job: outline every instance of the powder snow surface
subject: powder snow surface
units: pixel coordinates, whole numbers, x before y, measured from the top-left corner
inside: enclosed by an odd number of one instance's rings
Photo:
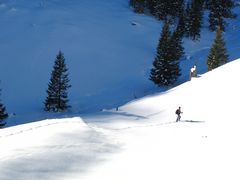
[[[195,43],[184,38],[184,43],[186,54],[181,62],[182,74],[177,84],[185,83],[169,90],[156,87],[148,79],[160,33],[162,24],[149,16],[134,14],[129,8],[127,0],[77,0],[35,0],[0,0],[0,52],[1,56],[0,65],[0,74],[2,93],[1,98],[9,111],[8,127],[0,130],[0,180],[7,180],[36,180],[81,180],[148,180],[172,180],[181,179],[188,180],[219,179],[239,180],[240,149],[238,144],[240,135],[240,127],[238,109],[240,86],[238,85],[240,74],[240,60],[239,19],[229,21],[229,28],[224,35],[231,62],[206,74],[206,58],[215,34],[208,31],[205,22],[201,40]],[[60,49],[64,52],[70,75],[72,87],[69,92],[70,102],[72,106],[71,112],[65,113],[47,113],[42,110],[47,87],[55,56]],[[195,63],[197,66],[199,77],[186,82],[189,78],[189,71]],[[183,112],[181,122],[176,123],[175,111],[180,105]],[[239,14],[239,7],[234,10]],[[136,97],[144,97],[132,101]]]

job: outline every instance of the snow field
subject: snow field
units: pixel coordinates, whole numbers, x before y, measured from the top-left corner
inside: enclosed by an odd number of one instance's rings
[[[226,42],[230,55],[230,60],[236,60],[217,69],[167,91],[159,93],[151,94],[162,90],[155,87],[148,79],[149,73],[155,53],[162,24],[150,17],[135,14],[129,9],[127,0],[77,1],[72,0],[64,1],[49,0],[45,1],[15,0],[2,0],[0,4],[1,27],[0,32],[0,52],[1,56],[0,67],[1,86],[3,90],[1,98],[11,115],[8,124],[8,128],[0,129],[0,180],[19,179],[73,180],[77,179],[92,180],[100,179],[105,180],[130,180],[134,179],[169,180],[183,179],[187,180],[218,179],[240,180],[238,169],[240,160],[239,151],[239,130],[238,105],[240,88],[238,84],[240,63],[239,56],[239,19],[230,21],[228,30],[225,34]],[[69,93],[72,107],[71,112],[64,114],[49,114],[42,111],[43,103],[54,59],[59,49],[63,51],[69,68],[72,87]],[[179,84],[189,79],[189,70],[196,62],[199,74],[206,72],[205,60],[215,35],[204,28],[200,42],[184,40],[186,55],[181,64],[183,71]],[[175,111],[178,106],[183,107],[182,122],[176,123]],[[146,95],[146,97],[129,102],[135,97],[139,98]],[[239,15],[239,7],[235,10]],[[79,118],[79,113],[91,113],[83,114]],[[119,107],[119,112],[114,108]]]

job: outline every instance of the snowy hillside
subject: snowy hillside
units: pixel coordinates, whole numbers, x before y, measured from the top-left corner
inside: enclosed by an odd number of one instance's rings
[[[133,13],[128,4],[128,0],[33,0],[0,0],[0,77],[2,93],[0,98],[6,106],[10,116],[6,128],[0,129],[0,180],[24,180],[28,179],[61,180],[135,180],[174,180],[179,179],[190,180],[221,179],[239,180],[240,149],[238,145],[240,134],[240,125],[238,115],[238,106],[234,103],[240,101],[239,95],[240,87],[237,83],[240,76],[240,44],[239,37],[240,15],[240,7],[235,8],[238,18],[230,21],[227,31],[224,35],[231,60],[236,60],[206,74],[206,58],[215,33],[209,33],[205,22],[200,41],[196,42],[184,39],[184,44],[186,55],[181,61],[182,75],[177,84],[182,84],[174,88],[167,90],[156,87],[148,78],[162,26],[161,22],[157,21],[152,17]],[[46,91],[55,58],[59,50],[64,53],[69,70],[72,87],[69,92],[71,111],[66,113],[47,113],[43,111],[43,102],[46,96]],[[200,77],[187,82],[189,78],[189,69],[196,63]],[[176,123],[175,111],[178,106],[182,107],[182,122]]]
[[[238,140],[240,135],[239,129],[240,125],[237,106],[234,102],[239,102],[240,85],[236,84],[240,75],[240,58],[189,82],[181,85],[167,92],[154,95],[129,103],[119,109],[119,111],[111,110],[86,116],[66,119],[47,120],[3,129],[0,132],[0,144],[1,148],[0,159],[0,179],[7,180],[44,179],[48,180],[67,179],[75,179],[94,180],[98,179],[111,180],[130,180],[135,179],[142,180],[151,179],[155,180],[160,179],[168,180],[183,179],[189,180],[216,179],[227,179],[236,180],[240,178],[238,169],[240,160]],[[180,104],[183,108],[182,122],[175,123],[175,110]]]
[[[55,0],[0,0],[0,52],[1,56],[0,65],[0,76],[2,92],[1,98],[10,113],[17,116],[11,116],[8,122],[8,126],[49,118],[52,116],[43,112],[43,102],[46,96],[46,91],[55,57],[58,51],[62,50],[65,55],[67,65],[69,69],[72,88],[69,92],[72,115],[82,113],[94,112],[115,107],[123,104],[136,97],[142,97],[161,90],[153,85],[148,79],[161,30],[161,23],[150,16],[134,14],[128,5],[128,0],[93,0],[69,1]],[[206,72],[205,62],[214,34],[205,29],[202,33],[202,38],[200,42],[185,41],[186,58],[182,61],[182,76],[179,80],[180,84],[188,79],[189,69],[196,62],[200,73]],[[231,60],[239,57],[240,42],[237,37],[239,36],[239,15],[237,19],[230,21],[228,30],[225,36]],[[235,12],[239,14],[239,6]]]
[[[1,26],[0,35],[1,42],[0,47],[1,60],[0,71],[1,86],[3,90],[2,98],[8,108],[9,112],[15,113],[21,117],[22,114],[35,114],[42,111],[43,106],[43,102],[46,96],[46,91],[55,58],[60,48],[65,55],[67,65],[69,70],[72,87],[69,92],[71,104],[74,112],[81,112],[98,111],[105,107],[112,107],[126,102],[134,97],[134,94],[142,94],[153,84],[146,79],[148,69],[153,57],[161,25],[151,17],[135,15],[129,8],[127,0],[120,0],[112,1],[108,0],[98,1],[91,1],[87,0],[75,1],[47,0],[42,7],[41,0],[37,1],[27,0],[15,0],[7,1],[0,1],[0,14],[1,18],[0,25]],[[136,26],[131,25],[134,21],[138,22]]]

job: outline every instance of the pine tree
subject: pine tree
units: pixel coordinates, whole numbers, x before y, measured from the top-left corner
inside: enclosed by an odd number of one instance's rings
[[[183,57],[184,53],[184,48],[182,44],[183,44],[182,39],[182,34],[181,34],[182,32],[178,29],[176,29],[171,38],[170,45],[171,49],[170,47],[170,55],[172,55],[172,60],[178,61],[179,60]]]
[[[178,35],[178,36],[182,38],[184,35],[186,31],[186,20],[184,16],[184,12],[182,15],[180,15],[177,26],[176,31],[176,32]]]
[[[8,112],[7,114],[6,109],[2,103],[0,101],[0,126],[4,126],[6,124],[5,119],[8,118]],[[1,94],[1,88],[0,90],[0,96]]]
[[[189,2],[188,2],[186,6],[186,8],[184,13],[185,27],[184,25],[185,28],[185,32],[184,30],[185,34],[184,32],[185,36],[187,37],[190,37],[190,33],[191,19],[190,14],[191,10],[191,6]]]
[[[216,35],[212,48],[210,50],[210,55],[209,53],[207,61],[208,69],[209,71],[218,67],[228,62],[228,56],[227,51],[226,49],[224,40],[222,36],[222,31],[219,27],[216,33]]]
[[[167,0],[169,1],[163,0],[157,0],[156,2],[155,9],[155,13],[154,15],[160,20],[164,20],[173,21],[182,14],[183,14],[183,10],[184,2],[183,0]]]
[[[168,6],[167,2],[163,0],[158,0],[156,3],[155,9],[155,13],[154,15],[160,20],[165,20],[167,19],[168,11],[169,11],[167,6]]]
[[[187,30],[187,37],[189,37],[193,40],[198,40],[200,38],[200,34],[202,25],[203,13],[203,7],[204,1],[202,0],[192,0],[192,2],[190,10],[188,8],[188,14],[187,21],[189,22],[185,23],[188,25]]]
[[[211,31],[215,31],[219,26],[222,31],[225,31],[226,22],[225,19],[228,18],[235,18],[236,16],[232,11],[232,10],[234,6],[234,2],[231,0],[208,0],[207,5],[210,11],[209,16],[209,28]]]
[[[143,13],[145,9],[146,4],[145,6],[145,0],[130,0],[129,3],[134,9],[135,12],[138,13]]]
[[[175,17],[179,17],[183,15],[184,13],[184,8],[185,4],[184,0],[173,0],[171,4],[168,5],[173,8],[170,8],[170,13],[175,19]]]
[[[153,63],[153,67],[151,70],[151,74],[149,79],[159,86],[168,86],[176,82],[177,79],[180,74],[179,63],[171,53],[172,53],[171,49],[173,45],[172,44],[172,38],[171,33],[169,29],[169,23],[166,22],[164,25],[159,42],[159,44],[157,50],[157,54],[155,58]]]
[[[146,6],[148,10],[149,8],[149,12],[153,15],[155,14],[155,11],[156,7],[155,9],[157,2],[157,0],[147,0],[146,2]]]
[[[45,101],[45,111],[51,111],[58,112],[67,110],[70,106],[67,105],[68,101],[68,98],[67,89],[71,87],[69,84],[68,74],[67,72],[68,70],[65,63],[65,59],[63,54],[60,50],[57,56],[56,55],[55,63],[51,76],[50,83],[49,81],[47,93],[48,95]]]

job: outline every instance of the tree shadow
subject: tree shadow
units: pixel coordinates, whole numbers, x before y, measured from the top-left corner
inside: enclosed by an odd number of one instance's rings
[[[147,117],[135,114],[125,112],[117,111],[114,113],[111,114],[114,115],[118,115],[132,118],[136,120],[147,119],[149,118]]]
[[[91,114],[85,114],[81,116],[84,122],[88,123],[99,122],[109,122],[109,123],[114,121],[118,121],[119,119],[124,120],[138,120],[149,119],[148,117],[135,114],[131,113],[129,113],[122,111],[115,111],[111,110],[109,111],[102,111],[97,113]],[[86,120],[87,118],[87,122]]]
[[[187,120],[181,120],[181,122],[185,122],[194,123],[204,123],[206,121],[201,121]]]

